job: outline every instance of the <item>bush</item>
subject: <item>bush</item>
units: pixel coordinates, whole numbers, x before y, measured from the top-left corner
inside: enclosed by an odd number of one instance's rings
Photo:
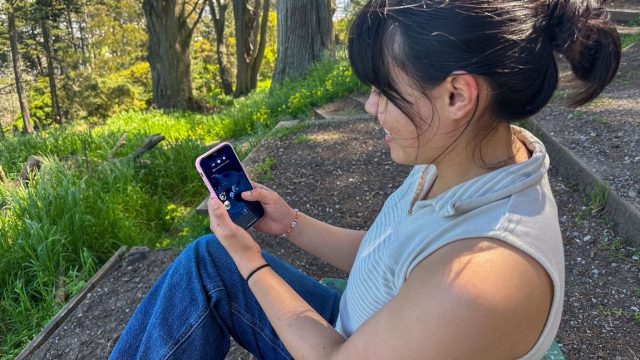
[[[139,62],[127,69],[102,77],[97,77],[88,71],[82,70],[68,73],[66,77],[59,80],[59,100],[66,119],[88,119],[94,121],[104,121],[109,117],[126,110],[131,111],[139,111],[147,109],[151,102],[151,83],[149,66],[148,62]],[[30,111],[34,122],[44,127],[52,125],[51,102],[48,79],[41,76],[30,89],[28,94]],[[21,122],[16,122],[16,127],[21,128]]]

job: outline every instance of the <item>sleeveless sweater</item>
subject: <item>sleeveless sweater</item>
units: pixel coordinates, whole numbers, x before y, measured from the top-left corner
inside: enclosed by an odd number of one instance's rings
[[[416,165],[404,182],[386,201],[381,211],[361,242],[349,276],[349,281],[341,299],[336,330],[347,338],[370,317],[396,296],[414,268],[422,261],[437,250],[458,240],[487,237],[503,241],[519,249],[533,258],[545,269],[552,281],[554,290],[552,304],[543,332],[537,342],[524,359],[541,359],[552,344],[560,323],[564,294],[564,254],[556,206],[547,176],[549,159],[543,144],[529,132],[512,125],[513,134],[533,152],[531,158],[523,162],[503,167],[460,184],[432,199],[422,201],[437,177],[437,168],[433,165]]]

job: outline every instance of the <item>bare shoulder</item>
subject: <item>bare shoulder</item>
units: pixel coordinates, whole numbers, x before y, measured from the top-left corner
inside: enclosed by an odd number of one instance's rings
[[[518,296],[524,296],[529,291],[539,293],[544,287],[551,291],[547,295],[552,295],[552,282],[542,265],[529,255],[506,242],[490,238],[476,238],[461,240],[447,245],[435,252],[423,261],[414,271],[412,275],[420,278],[425,277],[432,281],[437,279],[432,276],[448,281],[449,285],[466,292],[473,293],[477,290],[481,294],[485,292],[487,288],[504,288],[500,295]],[[501,301],[508,300],[500,296]]]
[[[553,295],[553,286],[552,281],[542,265],[526,253],[503,241],[490,238],[475,238],[454,242],[440,249],[424,260],[412,273],[406,285],[408,292],[437,293],[441,296],[441,303],[459,304],[458,311],[464,313],[463,317],[468,318],[470,327],[482,331],[491,331],[482,341],[486,344],[498,345],[505,353],[486,354],[497,357],[506,356],[521,356],[527,353],[535,344],[545,325],[551,306]],[[479,315],[477,311],[482,311],[486,315]]]
[[[553,294],[553,285],[545,270],[530,256],[504,242],[487,238],[459,240],[440,249],[425,259],[414,269],[396,297],[362,325],[347,341],[338,358],[351,358],[365,355],[383,359],[392,358],[413,359],[463,359],[476,358],[509,359],[518,358],[528,353],[537,341],[544,327],[551,305]]]

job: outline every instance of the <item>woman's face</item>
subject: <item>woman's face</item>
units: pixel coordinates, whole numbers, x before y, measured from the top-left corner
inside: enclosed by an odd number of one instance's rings
[[[429,92],[429,98],[405,84],[400,84],[399,90],[403,96],[413,104],[412,109],[417,117],[415,123],[396,106],[380,93],[377,89],[373,88],[365,105],[365,112],[375,116],[385,131],[384,140],[389,146],[392,159],[399,164],[425,164],[432,163],[447,147],[456,138],[458,131],[451,131],[446,118],[439,110],[445,91],[438,87]]]

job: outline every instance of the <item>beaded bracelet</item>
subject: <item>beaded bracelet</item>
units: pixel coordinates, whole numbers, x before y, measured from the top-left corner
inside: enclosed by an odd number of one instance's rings
[[[298,223],[299,214],[299,210],[297,209],[295,209],[295,213],[293,221],[291,222],[291,226],[288,228],[286,232],[280,236],[285,238],[288,237],[288,236],[296,226]]]

